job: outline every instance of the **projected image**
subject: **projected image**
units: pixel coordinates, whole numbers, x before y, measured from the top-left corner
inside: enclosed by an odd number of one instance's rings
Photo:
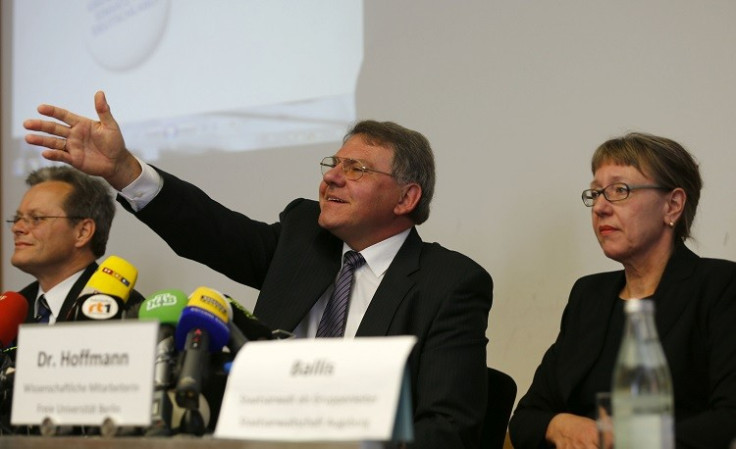
[[[205,2],[197,0],[79,0],[72,2],[53,0],[16,0],[13,5],[13,136],[23,137],[22,120],[37,115],[35,109],[39,103],[50,103],[89,116],[94,116],[93,97],[95,90],[104,90],[124,133],[128,147],[147,160],[155,160],[164,152],[187,154],[211,151],[239,151],[339,141],[355,116],[355,90],[363,56],[363,0],[311,0],[307,2],[280,0],[225,0]],[[37,149],[24,146],[15,162],[15,173],[27,173],[38,160]]]
[[[133,70],[151,56],[162,38],[169,15],[170,0],[130,0],[126,1],[90,0],[85,2],[82,15],[86,22],[83,28],[85,32],[85,43],[91,55],[100,66],[113,71]]]

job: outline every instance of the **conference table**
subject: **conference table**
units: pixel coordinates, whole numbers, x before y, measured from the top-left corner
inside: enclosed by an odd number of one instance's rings
[[[0,449],[147,449],[360,449],[364,447],[360,442],[271,442],[219,439],[208,437],[175,437],[161,438],[139,437],[115,437],[117,438],[64,436],[56,437],[26,436],[0,436]]]

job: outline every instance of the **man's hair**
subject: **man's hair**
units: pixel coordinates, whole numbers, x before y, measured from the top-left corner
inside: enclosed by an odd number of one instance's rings
[[[104,256],[115,211],[115,206],[113,197],[105,182],[98,178],[87,175],[69,166],[49,166],[31,172],[26,179],[26,185],[31,186],[50,181],[57,181],[69,184],[73,188],[61,205],[67,216],[90,218],[95,222],[96,229],[92,237],[90,247],[96,258]],[[82,219],[70,219],[74,224],[78,223]]]
[[[607,141],[600,145],[593,155],[591,165],[593,175],[601,165],[611,162],[618,165],[625,165],[634,167],[646,176],[651,176],[657,184],[668,189],[682,188],[686,194],[686,201],[682,215],[675,228],[675,239],[683,241],[690,237],[690,232],[695,216],[703,183],[699,170],[698,164],[690,153],[678,143],[668,138],[642,133],[633,132]]]
[[[409,216],[416,225],[421,224],[428,219],[430,211],[430,204],[434,193],[435,179],[435,167],[433,153],[428,139],[420,133],[401,126],[393,122],[380,122],[372,120],[365,120],[357,123],[345,136],[344,142],[356,135],[362,136],[368,144],[385,147],[393,150],[392,174],[399,183],[417,183],[421,188],[422,194],[419,202]]]

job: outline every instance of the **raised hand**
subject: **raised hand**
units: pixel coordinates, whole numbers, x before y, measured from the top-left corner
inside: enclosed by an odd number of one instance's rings
[[[118,191],[135,180],[141,171],[140,164],[126,148],[120,128],[110,112],[110,108],[102,91],[98,91],[94,98],[99,121],[80,116],[62,108],[44,104],[37,109],[40,114],[57,120],[27,119],[23,124],[27,130],[41,132],[46,134],[27,134],[25,140],[30,144],[48,148],[41,153],[45,159],[64,162],[88,174],[104,177]]]

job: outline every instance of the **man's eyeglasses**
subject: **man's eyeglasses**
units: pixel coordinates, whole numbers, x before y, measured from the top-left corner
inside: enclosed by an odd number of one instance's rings
[[[352,159],[342,158],[334,156],[328,156],[323,159],[320,164],[321,166],[321,171],[323,175],[338,165],[341,165],[346,178],[350,180],[357,180],[361,178],[365,172],[372,172],[387,175],[393,177],[393,174],[373,169],[367,167],[363,161]]]
[[[23,222],[25,226],[32,229],[37,227],[41,224],[46,220],[50,219],[63,218],[73,220],[78,220],[86,217],[72,216],[53,216],[31,215],[27,216],[19,215],[15,215],[12,219],[6,220],[7,225],[12,228],[16,224],[21,221]]]
[[[668,188],[656,185],[630,185],[623,183],[613,183],[601,189],[587,189],[582,192],[582,200],[586,207],[592,207],[597,199],[602,195],[608,202],[615,202],[627,199],[632,191],[636,190],[647,189],[671,190]]]

